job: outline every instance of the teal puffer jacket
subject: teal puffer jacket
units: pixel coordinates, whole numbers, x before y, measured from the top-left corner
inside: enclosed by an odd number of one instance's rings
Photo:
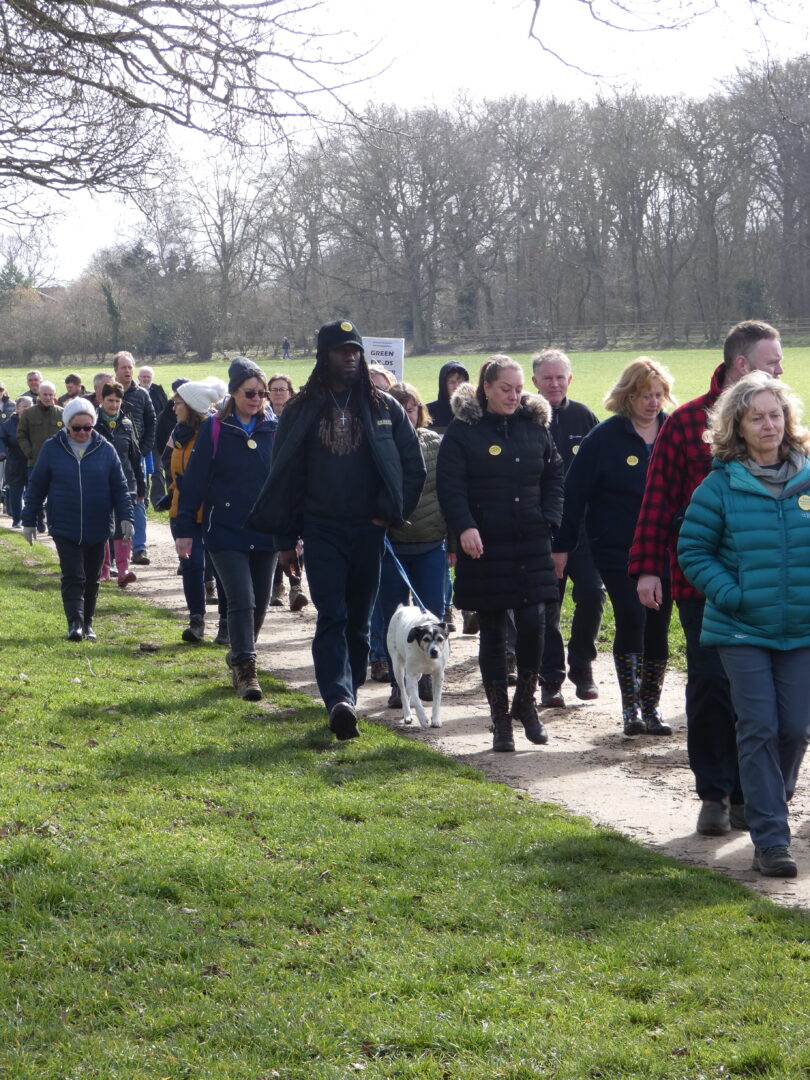
[[[714,459],[711,473],[694,492],[681,529],[678,544],[678,559],[687,579],[707,597],[700,643],[707,645],[748,645],[784,650],[810,646],[810,459],[806,458],[800,470],[787,484],[777,499],[738,462],[724,463]]]

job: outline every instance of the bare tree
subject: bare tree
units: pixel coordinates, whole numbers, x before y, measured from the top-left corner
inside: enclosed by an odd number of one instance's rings
[[[356,57],[343,46],[337,59],[326,48],[339,49],[334,39],[311,28],[322,4],[317,0],[162,0],[158,3],[124,0],[5,0],[0,7],[0,206],[13,210],[31,187],[66,192],[82,188],[128,191],[158,164],[168,127],[177,126],[238,142],[266,143],[283,135],[287,122],[313,116],[324,94],[333,96],[357,76],[348,74]]]

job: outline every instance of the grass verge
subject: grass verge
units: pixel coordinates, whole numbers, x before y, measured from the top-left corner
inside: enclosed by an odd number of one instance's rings
[[[56,568],[49,551],[1,531],[0,564],[4,586],[2,745],[0,760],[0,946],[2,950],[0,1076],[18,1078],[184,1078],[250,1080],[325,1078],[641,1078],[809,1077],[810,926],[803,915],[775,907],[724,878],[658,857],[629,841],[525,797],[392,732],[365,723],[361,741],[339,746],[326,731],[322,709],[263,674],[268,699],[256,705],[238,701],[225,683],[221,649],[179,645],[173,617],[112,589],[101,595],[97,645],[65,642]]]

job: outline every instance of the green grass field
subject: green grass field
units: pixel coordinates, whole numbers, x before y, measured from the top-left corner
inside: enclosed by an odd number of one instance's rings
[[[601,403],[624,365],[640,354],[636,352],[571,353],[574,375],[570,396],[588,403],[601,418],[606,415]],[[677,401],[683,402],[707,390],[712,372],[722,358],[720,350],[664,350],[650,354],[668,368],[675,378],[674,390]],[[453,359],[465,364],[474,380],[485,355],[477,354],[472,356],[437,356],[406,358],[404,376],[420,390],[426,402],[437,397],[439,368],[448,360]],[[801,399],[810,401],[810,347],[785,348],[785,380]],[[216,374],[226,379],[227,363],[215,360],[207,364],[177,363],[153,364],[157,380],[168,390],[173,379],[182,376],[190,379]],[[313,358],[297,359],[283,366],[272,357],[256,356],[268,375],[281,370],[289,374],[297,387],[306,380],[314,362]],[[84,368],[65,367],[61,368],[41,367],[44,376],[55,382],[59,393],[64,392],[63,377],[71,370],[78,370],[88,387],[96,371],[105,369],[90,365]],[[0,375],[13,397],[26,390],[25,368],[2,368]],[[530,379],[531,354],[515,354],[514,358],[523,363],[527,384]]]
[[[365,722],[358,741],[338,745],[326,730],[322,709],[261,673],[268,700],[251,704],[236,699],[225,676],[222,648],[180,645],[177,620],[110,586],[101,592],[95,645],[66,643],[56,567],[50,551],[0,529],[4,609],[0,765],[0,1076],[14,1080],[515,1080],[739,1080],[796,1080],[809,1076],[810,926],[804,913],[781,909],[717,874],[677,864],[553,807],[538,805],[401,735]]]

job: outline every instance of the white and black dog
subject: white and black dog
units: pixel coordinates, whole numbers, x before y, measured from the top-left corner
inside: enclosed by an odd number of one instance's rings
[[[412,724],[412,705],[423,728],[441,726],[440,712],[444,671],[449,659],[449,642],[447,625],[429,612],[425,612],[414,606],[400,605],[391,618],[387,633],[387,645],[402,700],[404,724]],[[433,693],[432,716],[429,722],[418,693],[418,680],[423,673],[432,676]]]

